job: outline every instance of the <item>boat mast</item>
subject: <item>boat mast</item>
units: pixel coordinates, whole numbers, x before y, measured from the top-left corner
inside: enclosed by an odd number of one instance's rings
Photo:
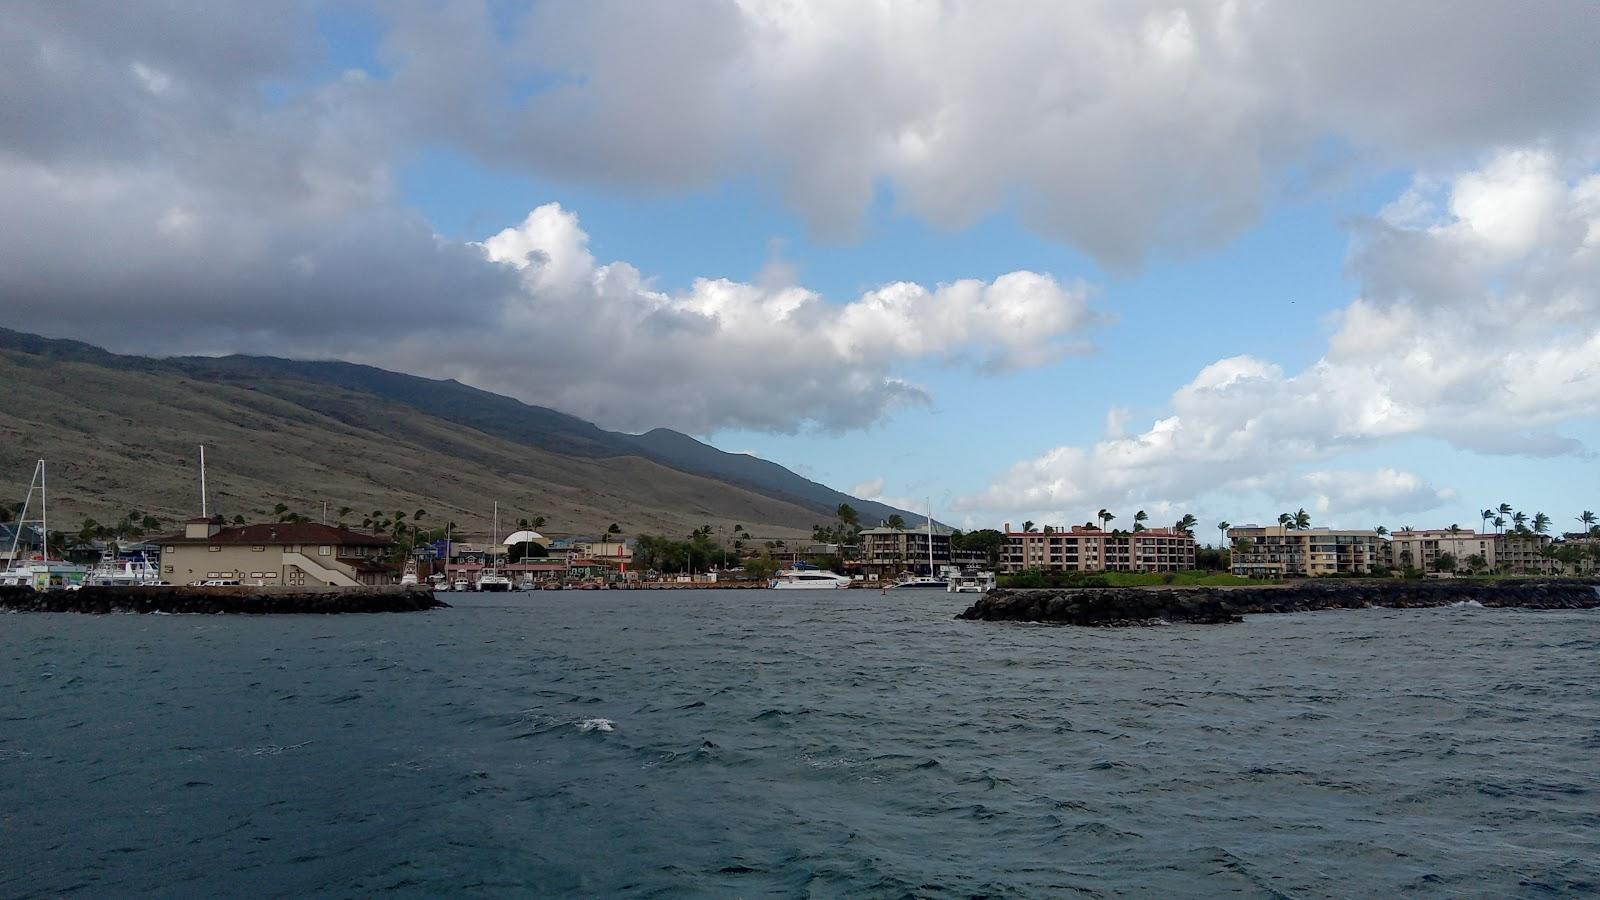
[[[8,569],[16,569],[16,555],[22,533],[28,521],[27,515],[36,482],[41,485],[41,504],[43,509],[44,500],[42,488],[45,461],[41,459],[37,461],[30,479],[29,489],[18,517],[8,560]],[[44,556],[46,564],[48,563],[48,544],[47,517],[43,517],[41,522],[44,545]]]
[[[46,486],[46,467],[45,460],[41,459],[38,462],[38,475],[41,499],[41,537],[44,563],[47,568],[49,564],[48,543],[47,497]]]
[[[498,574],[496,565],[498,546],[498,503],[496,500],[494,506],[493,531],[493,535],[491,547],[489,548],[491,565],[490,570],[492,574]]]
[[[929,578],[933,577],[935,573],[934,566],[933,538],[931,514],[931,498],[928,499],[929,507],[927,528],[928,540]]]

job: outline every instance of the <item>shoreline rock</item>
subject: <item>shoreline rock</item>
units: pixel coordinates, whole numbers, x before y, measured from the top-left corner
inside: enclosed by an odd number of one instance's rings
[[[318,614],[410,612],[450,607],[425,588],[388,586],[359,588],[273,588],[158,586],[134,587],[85,587],[71,591],[62,590],[38,592],[26,587],[0,587],[0,610],[23,612],[59,612],[92,614],[133,613],[211,614],[218,613],[258,615],[279,614]]]
[[[1121,627],[1161,623],[1222,624],[1241,622],[1244,615],[1302,612],[1330,609],[1393,608],[1429,608],[1469,602],[1488,607],[1542,609],[1600,609],[1600,580],[1529,580],[1494,582],[1440,581],[1312,581],[1254,587],[1180,587],[997,589],[985,595],[955,618],[978,621],[1008,621],[1107,627]]]

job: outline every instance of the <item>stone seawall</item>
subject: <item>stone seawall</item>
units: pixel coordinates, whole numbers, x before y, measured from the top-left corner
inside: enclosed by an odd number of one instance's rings
[[[386,587],[318,589],[162,586],[134,587],[85,587],[73,591],[61,590],[38,592],[26,587],[0,587],[0,610],[27,612],[136,613],[336,614],[341,613],[407,612],[449,607],[435,598],[431,590],[408,587]]]
[[[1535,609],[1600,609],[1600,582],[1592,580],[1526,580],[1487,582],[1441,580],[1437,581],[1315,581],[1249,587],[994,589],[956,617],[971,620],[1032,622],[1092,626],[1126,626],[1160,622],[1214,624],[1239,622],[1243,615],[1377,607],[1398,608],[1436,607],[1471,601],[1486,607],[1513,607]]]

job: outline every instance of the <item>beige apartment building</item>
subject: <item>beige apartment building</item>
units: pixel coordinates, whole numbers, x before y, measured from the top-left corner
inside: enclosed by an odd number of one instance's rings
[[[178,585],[222,579],[248,585],[309,587],[314,586],[359,586],[397,583],[400,571],[388,561],[395,544],[388,538],[340,527],[311,523],[283,523],[225,527],[220,518],[198,518],[186,523],[184,532],[151,540],[161,545],[161,570],[163,579]]]
[[[1149,529],[1133,532],[1108,532],[1084,526],[1065,528],[1051,526],[1040,532],[1016,532],[1008,522],[1004,527],[1007,543],[1001,558],[1000,571],[1006,574],[1031,570],[1043,572],[1092,571],[1128,571],[1157,572],[1190,570],[1194,568],[1196,543],[1192,535],[1169,528]]]
[[[1444,529],[1425,529],[1396,532],[1392,535],[1390,561],[1396,569],[1416,569],[1425,573],[1439,573],[1437,562],[1442,555],[1449,554],[1455,561],[1457,571],[1468,571],[1470,557],[1482,556],[1484,569],[1516,574],[1548,574],[1552,569],[1553,561],[1541,554],[1554,542],[1550,535],[1509,533],[1496,534]]]
[[[1467,571],[1469,557],[1482,556],[1485,569],[1494,569],[1498,564],[1499,535],[1458,530],[1453,533],[1448,529],[1423,529],[1391,533],[1389,564],[1398,570],[1415,569],[1428,573],[1438,572],[1437,561],[1441,555],[1448,554],[1455,560],[1458,570]]]
[[[1228,529],[1227,535],[1233,548],[1230,554],[1230,572],[1245,577],[1321,576],[1341,574],[1368,574],[1385,560],[1386,542],[1373,530],[1338,530],[1325,528],[1291,529],[1284,526],[1245,525]]]

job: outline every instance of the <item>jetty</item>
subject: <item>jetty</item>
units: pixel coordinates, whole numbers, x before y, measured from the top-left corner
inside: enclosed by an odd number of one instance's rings
[[[955,618],[979,621],[1000,621],[1110,627],[1168,623],[1223,624],[1240,622],[1245,615],[1305,612],[1334,609],[1443,607],[1455,604],[1475,604],[1487,607],[1538,609],[1600,609],[1600,579],[1420,580],[1321,580],[1272,585],[1228,587],[1169,587],[998,589],[989,592]]]
[[[36,591],[28,587],[0,587],[0,610],[23,612],[129,613],[250,614],[315,614],[412,612],[449,607],[428,589],[411,586],[383,586],[347,588],[148,586],[118,587],[85,586],[74,590]]]

